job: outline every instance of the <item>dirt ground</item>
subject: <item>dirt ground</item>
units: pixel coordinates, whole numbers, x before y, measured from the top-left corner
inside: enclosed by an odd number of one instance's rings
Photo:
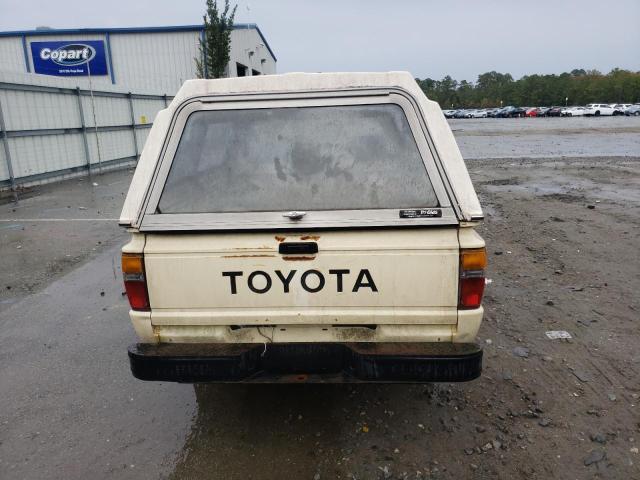
[[[640,155],[640,117],[631,117],[617,116],[613,117],[533,118],[505,119],[461,119],[449,121],[451,127],[465,159],[496,158],[537,158],[541,159],[564,157],[619,157]]]
[[[307,479],[640,479],[640,328],[640,157],[620,157],[510,158],[469,160],[468,165],[488,218],[480,230],[487,242],[490,262],[485,300],[486,316],[478,338],[485,348],[484,371],[480,380],[461,384],[409,385],[185,385],[171,391],[169,410],[157,410],[166,385],[156,384],[145,408],[144,383],[131,399],[145,415],[127,416],[126,410],[92,408],[93,396],[77,401],[88,410],[85,416],[106,414],[109,426],[103,426],[95,443],[69,438],[67,470],[42,470],[42,465],[58,465],[62,460],[46,442],[29,442],[28,416],[38,418],[45,413],[29,406],[28,398],[3,402],[5,434],[0,429],[0,478],[53,478],[63,473],[66,478],[276,479],[285,477]],[[68,220],[72,230],[39,222],[18,222],[17,215],[37,217],[43,199],[61,209],[52,213],[73,218],[86,213],[66,207],[71,198],[95,198],[96,190],[84,183],[80,193],[60,193],[63,186],[80,184],[78,179],[38,189],[13,212],[11,203],[0,207],[0,260],[3,273],[3,299],[11,316],[48,284],[63,282],[65,273],[92,262],[95,255],[123,240],[123,235],[113,223]],[[117,216],[117,198],[125,188],[129,172],[106,174],[98,183],[111,186],[86,215]],[[109,369],[98,382],[103,400],[131,379],[123,361],[121,369]],[[50,430],[63,430],[82,420],[66,415],[61,423],[41,418]],[[14,357],[3,357],[0,382],[8,386]],[[46,400],[64,411],[69,406],[65,392]],[[106,347],[108,358],[125,355],[121,344]],[[567,331],[572,339],[549,339],[548,331]],[[143,449],[136,462],[125,459],[127,452]],[[48,262],[64,265],[51,271],[37,270]],[[186,433],[157,434],[174,430],[178,419]],[[109,468],[85,459],[103,457]],[[28,258],[29,248],[40,248],[33,262]],[[114,275],[114,296],[121,290]],[[21,268],[15,254],[31,267]],[[0,310],[0,334],[2,338],[3,314]],[[145,464],[143,470],[128,463]],[[103,438],[113,439],[107,448]]]
[[[485,302],[487,311],[480,338],[486,351],[482,378],[471,383],[418,386],[291,386],[224,388],[217,386],[195,387],[199,413],[171,479],[202,478],[212,471],[215,478],[277,478],[277,472],[286,471],[295,478],[425,478],[574,479],[597,478],[622,479],[640,478],[640,417],[638,406],[640,390],[639,313],[640,261],[636,250],[640,242],[640,161],[598,158],[555,161],[489,160],[469,164],[489,218],[481,229],[490,249],[489,284]],[[226,431],[240,428],[240,444],[224,442]],[[568,331],[572,339],[548,339],[546,331]],[[238,403],[221,418],[217,407]],[[240,464],[239,448],[247,455]]]

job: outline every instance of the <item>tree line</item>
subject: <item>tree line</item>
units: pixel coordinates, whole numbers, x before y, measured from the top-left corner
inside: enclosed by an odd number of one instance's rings
[[[511,74],[493,71],[481,74],[475,83],[464,80],[458,81],[447,75],[441,81],[428,78],[416,80],[429,99],[437,101],[443,109],[456,108],[480,108],[512,105],[517,106],[543,106],[584,105],[590,103],[640,103],[640,73],[616,68],[606,74],[593,70],[575,69],[568,73],[543,75],[527,75],[515,81]]]

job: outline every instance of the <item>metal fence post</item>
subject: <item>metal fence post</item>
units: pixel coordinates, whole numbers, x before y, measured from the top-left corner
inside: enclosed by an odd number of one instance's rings
[[[10,113],[7,109],[7,117],[2,117],[3,112],[0,107],[0,149],[5,155],[6,159],[1,168],[6,164],[7,178],[1,183],[6,191],[13,190],[16,202],[19,198],[21,185],[46,179],[57,178],[67,173],[74,173],[83,167],[91,177],[101,165],[100,144],[100,133],[105,132],[122,132],[131,129],[134,140],[136,158],[142,155],[141,130],[152,126],[154,122],[147,122],[146,115],[143,123],[138,123],[135,117],[139,113],[135,100],[153,100],[153,107],[147,114],[152,115],[161,109],[160,102],[168,106],[172,99],[166,94],[136,94],[119,91],[101,91],[93,92],[76,86],[70,87],[43,85],[34,85],[27,83],[15,83],[0,81],[0,88],[4,108],[8,108],[7,97],[9,102],[17,92],[29,92],[62,95],[72,103],[68,105],[73,118],[73,101],[70,97],[75,96],[77,104],[78,123],[67,126],[55,124],[48,128],[38,128],[36,124],[30,122],[21,129],[12,129]],[[39,145],[36,139],[50,136],[58,136],[66,142],[72,139],[75,145],[80,134],[82,135],[83,151],[78,151],[73,158],[66,156],[64,151],[54,151],[49,155],[45,155],[32,172],[22,172],[21,164],[29,160],[28,155],[23,159],[15,149],[16,145],[14,138],[20,137],[20,142],[25,142],[28,146]],[[95,104],[89,93],[107,100],[110,107],[114,101],[121,105],[122,100],[129,101],[131,118],[127,121],[113,120],[111,111],[106,112],[108,125],[97,126]],[[132,153],[128,151],[118,158],[112,158],[111,151],[120,140],[120,135],[106,135],[108,161],[108,165],[130,165]],[[47,114],[40,102],[34,102],[28,106],[27,117],[31,119]],[[96,133],[96,160],[94,164],[90,135]],[[84,103],[85,98],[90,102],[91,111],[86,111]],[[93,113],[95,127],[90,125],[91,117],[86,118]],[[80,162],[83,154],[86,163]]]
[[[136,163],[140,155],[139,154],[138,145],[137,141],[136,126],[134,111],[132,94],[130,91],[127,96],[128,96],[129,105],[131,120],[131,126],[133,138],[134,148],[136,159]]]
[[[2,139],[4,148],[5,156],[8,172],[10,179],[11,189],[13,193],[14,201],[17,202],[18,198],[15,179],[9,146],[7,132],[3,114],[1,100],[0,102],[0,132],[2,135]]]
[[[90,154],[86,129],[84,114],[81,97],[80,88],[76,86],[76,93],[79,113],[83,138],[84,147],[86,164],[87,164],[88,174],[91,175],[91,167]]]
[[[164,93],[163,97],[165,109],[168,107],[167,95],[165,94]]]

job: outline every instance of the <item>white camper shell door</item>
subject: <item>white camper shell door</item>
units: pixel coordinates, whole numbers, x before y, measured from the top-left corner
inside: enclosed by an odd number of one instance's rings
[[[169,135],[147,195],[140,226],[140,231],[169,231],[210,230],[214,231],[235,230],[297,230],[323,228],[427,226],[457,225],[458,218],[441,177],[434,148],[430,143],[416,111],[416,106],[399,91],[362,90],[358,91],[327,92],[290,95],[264,95],[238,98],[228,97],[205,97],[186,102],[176,113],[172,122]],[[304,216],[295,220],[285,216],[290,210],[303,210],[294,204],[285,209],[263,209],[253,208],[233,210],[232,206],[226,209],[202,211],[181,210],[178,202],[169,202],[171,214],[163,210],[163,196],[185,129],[191,116],[200,112],[232,110],[244,111],[312,108],[370,106],[394,105],[400,108],[404,115],[424,167],[433,198],[428,200],[428,194],[411,204],[398,204],[389,209],[387,205],[378,205],[374,208],[368,208],[355,201],[355,208],[337,208],[315,209],[312,203],[305,205]],[[412,181],[411,175],[406,176],[407,191]],[[390,165],[393,165],[394,158],[389,158]]]

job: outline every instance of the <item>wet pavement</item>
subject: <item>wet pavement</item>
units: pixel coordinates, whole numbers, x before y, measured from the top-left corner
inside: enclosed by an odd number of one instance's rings
[[[485,370],[481,380],[458,385],[185,385],[136,381],[129,372],[126,347],[135,341],[119,267],[119,247],[128,237],[115,223],[131,172],[123,171],[38,187],[22,195],[19,204],[0,204],[0,406],[0,478],[234,479],[435,478],[640,478],[637,417],[639,359],[637,355],[637,258],[626,256],[637,244],[640,213],[638,161],[612,158],[633,155],[635,142],[623,128],[637,129],[640,123],[624,119],[583,119],[619,123],[615,133],[534,133],[516,133],[527,125],[569,125],[578,119],[468,120],[451,123],[465,150],[486,153],[490,137],[498,154],[506,143],[523,157],[537,151],[530,136],[544,135],[543,144],[557,147],[545,161],[496,160],[472,161],[468,164],[488,214],[482,233],[491,245],[490,276],[495,280],[487,293],[487,316],[479,337],[485,346]],[[626,148],[609,151],[609,158],[559,160],[560,153],[571,150],[574,135],[580,135],[602,148],[596,136],[624,135]],[[549,342],[543,333],[548,330],[571,330],[576,340]],[[515,357],[511,352],[516,345],[527,350],[528,358]]]
[[[116,223],[132,176],[132,170],[121,170],[90,177],[81,177],[21,190],[18,203],[13,203],[10,196],[5,196],[0,204],[0,266],[2,273],[0,280],[0,312],[17,301],[39,291],[53,281],[110,246],[123,244],[128,236]]]
[[[134,333],[128,318],[128,301],[122,296],[118,248],[110,248],[41,291],[5,309],[1,315],[0,358],[1,409],[0,414],[0,479],[74,478],[156,478],[167,465],[162,463],[183,442],[195,410],[193,387],[185,385],[144,383],[131,378],[125,347],[134,341]]]

